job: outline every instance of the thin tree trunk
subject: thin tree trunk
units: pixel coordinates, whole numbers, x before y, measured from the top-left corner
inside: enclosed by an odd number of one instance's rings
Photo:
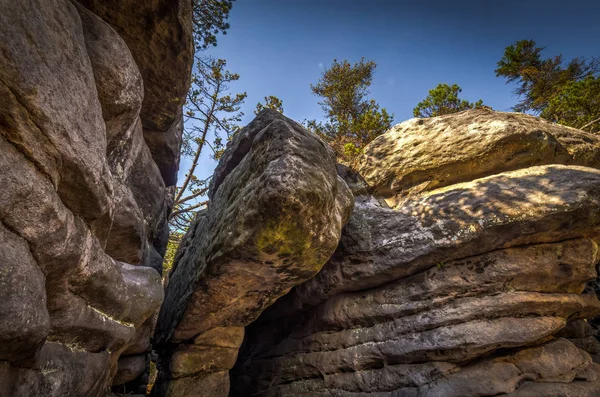
[[[192,165],[185,180],[176,197],[174,201],[174,205],[179,204],[182,195],[187,188],[192,177],[196,167],[203,147],[205,143],[206,136],[210,126],[216,104],[216,100],[215,98],[218,94],[218,86],[212,99],[211,109],[208,113],[204,127],[201,142],[198,147],[195,154]]]

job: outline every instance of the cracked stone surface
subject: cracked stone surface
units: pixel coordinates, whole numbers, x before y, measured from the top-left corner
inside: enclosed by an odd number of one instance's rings
[[[231,375],[232,396],[438,396],[475,397],[505,394],[517,396],[597,396],[600,389],[600,365],[595,363],[599,348],[590,325],[585,320],[600,314],[600,301],[585,285],[597,277],[600,206],[600,171],[596,170],[600,144],[596,136],[548,123],[530,116],[479,109],[430,119],[412,119],[393,128],[366,147],[358,173],[339,166],[338,170],[352,189],[355,205],[335,253],[319,273],[277,301],[246,329],[244,341]]]
[[[243,336],[244,327],[256,319],[264,309],[295,286],[315,275],[329,258],[337,246],[342,228],[352,209],[351,193],[345,182],[337,176],[334,152],[318,138],[293,121],[273,110],[265,110],[235,136],[229,144],[213,176],[210,195],[211,199],[207,212],[192,225],[180,248],[169,278],[165,300],[159,316],[155,338],[161,351],[162,371],[153,393],[159,396],[201,395],[226,396],[229,390],[228,370],[234,365]]]
[[[139,359],[149,348],[150,331],[147,324],[162,302],[164,294],[159,271],[147,266],[149,247],[153,246],[166,221],[169,208],[163,174],[143,136],[146,120],[162,120],[160,127],[167,132],[181,111],[181,103],[172,99],[186,93],[189,76],[178,77],[177,87],[154,96],[174,70],[168,57],[161,57],[161,64],[143,62],[135,53],[161,47],[189,71],[191,60],[177,54],[185,49],[168,46],[173,18],[165,18],[161,27],[147,31],[134,21],[154,14],[158,5],[137,8],[135,17],[110,5],[94,8],[92,2],[26,0],[0,4],[0,232],[0,396],[104,396],[112,384],[136,379],[145,368]],[[123,34],[119,24],[137,27],[137,36]],[[191,11],[171,6],[180,19],[191,18]],[[168,103],[171,109],[158,111],[156,103]]]

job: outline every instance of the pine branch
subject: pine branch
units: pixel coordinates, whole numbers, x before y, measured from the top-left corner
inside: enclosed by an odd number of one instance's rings
[[[170,218],[174,218],[179,215],[183,214],[188,213],[196,209],[207,205],[209,201],[207,200],[202,202],[184,209],[179,210],[172,212]]]
[[[579,129],[583,130],[588,127],[600,121],[600,118],[598,118],[586,124]]]

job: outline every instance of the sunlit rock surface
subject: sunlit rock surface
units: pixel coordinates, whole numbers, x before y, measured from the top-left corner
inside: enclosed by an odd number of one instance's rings
[[[229,144],[213,176],[210,193],[211,201],[206,213],[192,225],[177,254],[166,290],[165,301],[159,315],[155,339],[161,354],[161,372],[154,394],[169,396],[226,396],[229,389],[228,370],[234,365],[246,326],[256,319],[264,309],[295,286],[315,275],[329,258],[337,246],[342,228],[352,209],[352,196],[345,182],[337,176],[334,153],[326,144],[295,122],[272,110],[265,110],[235,136]]]
[[[600,366],[594,362],[599,351],[592,329],[585,320],[600,314],[600,302],[585,284],[597,277],[600,201],[599,140],[591,134],[555,125],[530,116],[478,109],[452,115],[404,122],[371,143],[365,150],[358,173],[337,167],[354,194],[355,209],[344,229],[337,250],[317,276],[291,290],[248,327],[236,365],[231,373],[232,396],[444,396],[469,397],[505,394],[517,396],[597,396],[600,392]]]
[[[178,170],[183,108],[193,61],[192,10],[189,1],[25,0],[0,4],[0,396],[106,397],[109,392],[144,394],[151,349],[160,369],[153,396],[356,396],[447,397],[520,396],[591,397],[600,395],[600,345],[597,328],[600,303],[596,297],[600,207],[600,138],[523,114],[477,109],[431,119],[414,119],[401,123],[366,147],[356,172],[336,163],[332,150],[302,126],[273,110],[266,110],[232,138],[211,179],[209,208],[197,216],[180,247],[165,291],[160,281],[168,231],[167,221]]]

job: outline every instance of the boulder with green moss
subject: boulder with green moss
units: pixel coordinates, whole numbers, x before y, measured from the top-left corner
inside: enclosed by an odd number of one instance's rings
[[[600,390],[600,364],[596,364],[598,348],[592,335],[575,332],[584,320],[600,315],[600,302],[587,283],[596,279],[600,236],[600,174],[598,160],[600,141],[593,135],[548,123],[535,117],[478,109],[450,115],[404,122],[366,146],[358,174],[339,166],[337,171],[347,179],[355,196],[355,207],[333,256],[317,275],[289,292],[246,328],[245,339],[231,374],[232,396],[400,396],[479,397],[500,395],[594,397]]]
[[[264,110],[230,142],[213,176],[208,211],[192,225],[171,271],[164,304],[160,312],[155,338],[163,353],[163,369],[156,392],[175,396],[174,391],[195,383],[195,388],[203,389],[220,377],[220,384],[229,386],[227,370],[233,366],[242,337],[238,332],[257,318],[261,312],[293,287],[315,276],[337,247],[342,228],[352,210],[352,196],[346,184],[337,174],[334,153],[328,146],[297,123],[272,110]],[[212,396],[224,395],[220,388]]]

